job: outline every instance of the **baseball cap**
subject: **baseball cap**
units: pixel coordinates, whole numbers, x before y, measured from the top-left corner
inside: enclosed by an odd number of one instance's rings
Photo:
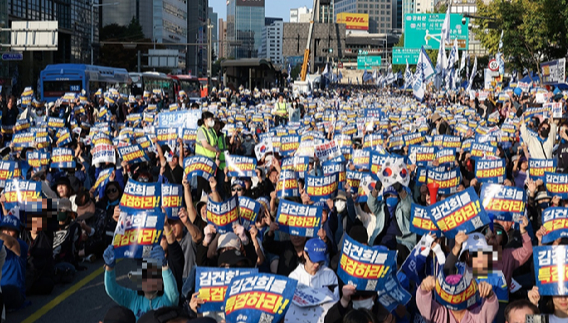
[[[383,191],[383,196],[385,196],[391,194],[397,196],[399,195],[395,188],[392,186],[390,186]]]
[[[241,242],[237,235],[232,232],[228,232],[219,236],[217,250],[230,247],[240,250],[241,246]]]
[[[308,255],[311,261],[315,263],[320,262],[326,260],[327,246],[324,241],[317,237],[318,238],[313,238],[307,241],[305,245],[304,250]]]
[[[0,223],[0,228],[6,228],[14,230],[18,232],[20,232],[21,228],[21,223],[18,217],[17,217],[13,215],[7,215],[2,217],[2,219]]]
[[[243,189],[245,186],[245,184],[243,180],[239,179],[234,179],[236,180],[233,180],[231,187],[236,186],[234,185],[238,185],[242,187]]]

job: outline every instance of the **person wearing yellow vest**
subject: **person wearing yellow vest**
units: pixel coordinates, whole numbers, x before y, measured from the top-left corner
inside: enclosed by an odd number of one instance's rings
[[[202,113],[202,123],[197,132],[197,138],[195,146],[195,155],[204,156],[211,159],[217,163],[217,167],[221,163],[219,158],[221,151],[217,146],[218,144],[218,139],[214,128],[215,124],[214,115],[207,111]],[[197,177],[197,183],[198,181],[197,190],[198,196],[201,196],[203,190],[205,190],[207,194],[209,194],[210,188],[208,181],[201,177]]]
[[[288,119],[288,107],[283,94],[280,94],[278,99],[272,112],[273,115],[275,115],[275,126],[279,126],[281,124],[285,125]]]

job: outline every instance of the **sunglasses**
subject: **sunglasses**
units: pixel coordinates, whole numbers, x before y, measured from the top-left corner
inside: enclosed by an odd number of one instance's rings
[[[234,192],[237,191],[238,192],[242,191],[242,188],[240,187],[234,187],[236,188],[232,188],[233,193]]]
[[[106,189],[106,194],[113,194],[118,192],[119,191],[115,188],[111,188],[107,190]]]

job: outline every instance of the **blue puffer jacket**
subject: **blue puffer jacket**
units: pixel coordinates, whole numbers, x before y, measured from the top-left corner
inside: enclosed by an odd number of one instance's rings
[[[178,299],[179,295],[175,279],[170,269],[162,270],[162,275],[164,290],[164,294],[155,298],[150,300],[143,296],[138,295],[138,292],[121,286],[116,282],[116,275],[115,270],[109,271],[105,271],[105,289],[110,298],[114,300],[118,304],[132,310],[138,320],[142,315],[151,310],[163,307],[174,306],[178,306]]]

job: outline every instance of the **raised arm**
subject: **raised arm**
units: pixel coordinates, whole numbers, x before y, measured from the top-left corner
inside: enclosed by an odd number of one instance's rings
[[[184,191],[184,197],[187,211],[189,219],[192,223],[194,223],[197,217],[197,211],[195,208],[193,204],[191,193],[191,189],[189,181],[187,181],[187,178],[184,178],[182,183]]]
[[[166,163],[166,160],[163,153],[161,146],[158,144],[157,137],[153,139],[153,142],[155,146],[158,153],[159,158],[160,162],[160,165],[163,167],[165,167]]]

